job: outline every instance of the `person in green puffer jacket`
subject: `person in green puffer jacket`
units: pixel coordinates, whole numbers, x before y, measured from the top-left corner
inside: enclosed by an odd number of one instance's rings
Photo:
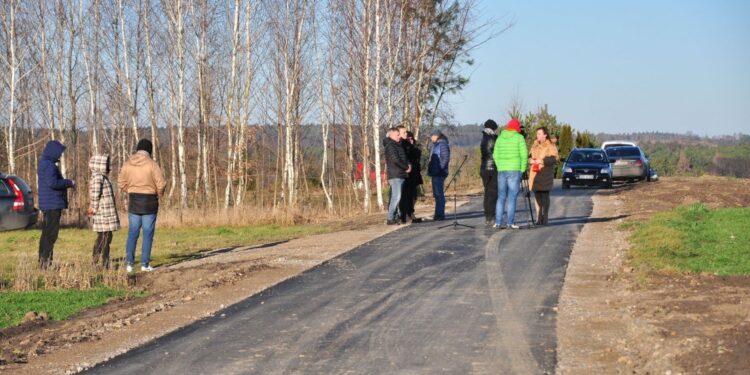
[[[520,189],[521,176],[527,170],[528,156],[528,151],[524,137],[520,133],[520,122],[516,119],[511,119],[507,124],[505,129],[501,132],[496,141],[493,153],[493,158],[497,167],[498,179],[498,199],[496,205],[496,212],[494,228],[503,229],[506,227],[503,223],[503,215],[507,200],[507,228],[519,229],[514,223],[517,197]]]

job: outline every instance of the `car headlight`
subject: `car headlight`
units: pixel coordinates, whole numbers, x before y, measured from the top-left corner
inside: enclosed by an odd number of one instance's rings
[[[600,174],[609,174],[609,168],[603,168],[600,170]]]
[[[563,171],[565,173],[572,173],[572,168],[568,167],[565,167]]]

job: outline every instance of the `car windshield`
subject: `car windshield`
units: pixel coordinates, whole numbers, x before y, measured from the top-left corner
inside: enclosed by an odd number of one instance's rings
[[[623,157],[636,156],[640,156],[640,150],[636,147],[619,147],[617,148],[606,149],[608,150],[606,152],[609,157]]]
[[[574,162],[605,162],[606,160],[605,154],[602,152],[591,151],[593,152],[572,152],[569,158],[569,161]]]

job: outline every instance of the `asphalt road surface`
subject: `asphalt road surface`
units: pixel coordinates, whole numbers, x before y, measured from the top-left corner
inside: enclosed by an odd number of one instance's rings
[[[499,230],[485,227],[479,196],[459,210],[458,222],[475,228],[437,228],[452,223],[453,217],[446,221],[414,224],[380,238],[200,321],[91,369],[88,374],[408,374],[531,374],[554,373],[556,362],[556,307],[573,243],[592,210],[591,189],[557,190],[551,193],[550,225],[533,229]],[[527,222],[526,205],[519,199],[517,225]]]

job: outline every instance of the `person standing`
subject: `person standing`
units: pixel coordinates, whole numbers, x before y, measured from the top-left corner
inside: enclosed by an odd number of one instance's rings
[[[484,190],[484,212],[486,225],[491,226],[495,221],[495,214],[498,195],[498,188],[497,171],[493,157],[493,153],[497,136],[497,130],[498,126],[495,121],[489,119],[484,123],[484,127],[480,146],[481,158],[480,175],[482,179]]]
[[[38,192],[39,208],[43,212],[42,231],[39,244],[39,264],[41,269],[45,269],[52,263],[54,246],[58,237],[62,210],[68,208],[68,202],[67,189],[75,188],[75,182],[70,179],[64,179],[57,164],[66,148],[63,144],[56,140],[52,140],[46,143],[37,171],[38,179]]]
[[[113,236],[113,232],[120,229],[120,222],[113,187],[108,177],[111,169],[109,155],[95,155],[90,158],[89,166],[91,173],[89,189],[90,202],[87,214],[92,220],[92,230],[98,234],[92,252],[93,264],[97,265],[101,256],[102,265],[108,269],[110,264],[110,247]]]
[[[531,170],[529,174],[529,187],[533,191],[537,208],[537,218],[536,225],[546,225],[548,222],[548,216],[550,204],[550,192],[553,186],[555,171],[555,166],[557,165],[558,151],[555,145],[551,142],[548,131],[546,127],[542,127],[536,130],[536,138],[531,149],[531,157],[529,160]]]
[[[506,227],[503,223],[503,215],[507,201],[507,227],[514,229],[520,228],[514,224],[515,213],[517,197],[520,189],[520,183],[522,174],[527,170],[528,151],[524,137],[520,133],[521,128],[519,120],[515,119],[511,119],[496,140],[493,155],[498,174],[498,199],[496,205],[495,223],[494,227],[501,229]]]
[[[411,169],[404,184],[404,189],[399,207],[400,213],[400,218],[402,223],[406,223],[407,219],[413,222],[420,222],[420,219],[416,218],[414,214],[417,197],[418,187],[424,183],[421,174],[421,152],[412,132],[407,131],[403,145]]]
[[[435,210],[433,219],[437,221],[445,219],[445,190],[444,192],[445,180],[449,174],[450,152],[450,148],[447,137],[438,129],[433,129],[431,133],[431,140],[433,143],[428,168],[428,174],[431,178],[432,184],[433,195],[435,199]]]
[[[391,192],[386,225],[395,225],[401,223],[396,211],[400,201],[404,183],[411,169],[403,147],[401,144],[401,137],[397,128],[389,128],[388,135],[383,141],[388,181]]]
[[[161,168],[151,157],[153,146],[150,140],[142,139],[137,144],[136,151],[123,165],[118,176],[118,184],[120,189],[128,194],[128,236],[126,244],[126,255],[127,271],[132,273],[135,260],[135,248],[142,227],[143,235],[141,257],[141,271],[149,272],[154,270],[150,265],[150,257],[159,205],[159,199],[163,194],[166,184]]]

